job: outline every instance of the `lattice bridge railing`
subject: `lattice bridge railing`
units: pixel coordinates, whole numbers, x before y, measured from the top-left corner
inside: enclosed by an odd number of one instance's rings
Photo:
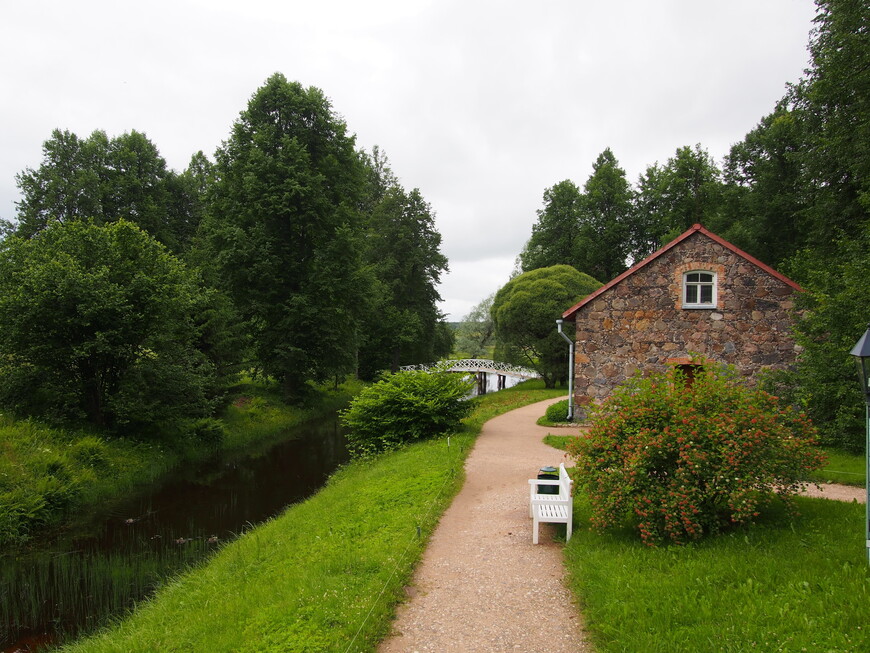
[[[442,361],[438,363],[404,366],[399,369],[403,371],[412,371],[417,370],[426,371],[437,368],[449,371],[478,373],[482,372],[495,373],[525,379],[537,378],[540,376],[537,371],[503,362],[484,359],[463,359]]]

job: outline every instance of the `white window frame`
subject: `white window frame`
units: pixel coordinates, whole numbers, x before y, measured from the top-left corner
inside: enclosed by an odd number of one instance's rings
[[[691,270],[683,273],[682,294],[682,308],[687,309],[714,309],[717,307],[718,291],[718,276],[716,272],[709,270],[697,269],[699,270]],[[701,287],[711,287],[711,302],[704,302],[698,301],[692,302],[688,301],[688,290],[690,286],[696,288],[696,298],[701,300]],[[689,281],[690,275],[707,275],[712,278],[710,281],[698,280]]]

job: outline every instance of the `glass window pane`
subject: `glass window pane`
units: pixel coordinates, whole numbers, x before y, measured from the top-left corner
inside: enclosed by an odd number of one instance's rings
[[[686,303],[691,304],[697,303],[698,297],[698,287],[695,285],[686,285]]]
[[[698,282],[700,280],[699,277],[700,275],[697,273],[691,273],[686,275],[686,281],[690,283],[694,282]]]
[[[713,300],[713,285],[704,285],[700,287],[701,295],[701,299],[700,303],[711,304]]]
[[[699,273],[697,276],[699,277],[699,281],[708,283],[712,283],[713,281],[713,275],[709,273]]]

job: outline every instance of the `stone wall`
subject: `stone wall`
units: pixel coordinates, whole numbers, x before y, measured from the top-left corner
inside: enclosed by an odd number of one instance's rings
[[[702,354],[709,359],[735,365],[744,376],[751,377],[764,368],[786,368],[795,362],[796,347],[790,333],[794,306],[793,287],[702,233],[697,231],[576,311],[575,399],[578,406],[604,399],[612,390],[639,369],[661,371],[674,364],[686,363],[692,353]],[[682,309],[682,274],[691,270],[705,270],[717,273],[716,308]]]

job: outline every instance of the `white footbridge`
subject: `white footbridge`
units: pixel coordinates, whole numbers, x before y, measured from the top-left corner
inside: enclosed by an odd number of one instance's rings
[[[508,387],[507,378],[526,380],[540,377],[539,373],[535,370],[503,362],[484,359],[463,359],[441,361],[437,363],[402,366],[399,371],[427,371],[434,370],[474,374],[477,379],[477,394],[486,394],[488,381],[488,375],[492,374],[497,376],[497,391]]]

